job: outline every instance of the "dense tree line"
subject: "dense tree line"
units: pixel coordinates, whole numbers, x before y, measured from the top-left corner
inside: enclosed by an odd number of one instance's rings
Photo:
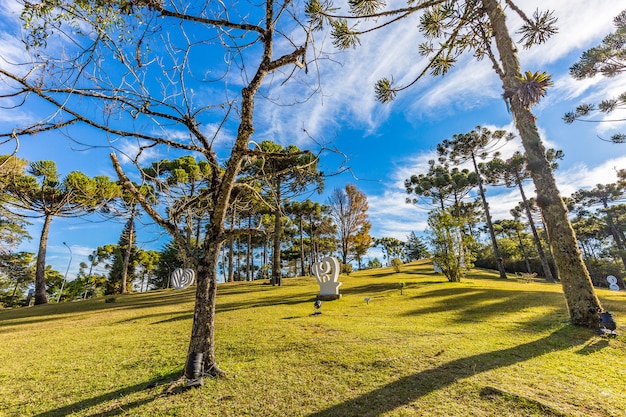
[[[474,265],[499,270],[500,263],[507,273],[522,273],[535,274],[551,282],[559,278],[551,248],[553,243],[545,227],[543,211],[537,204],[535,198],[528,198],[525,189],[530,176],[527,157],[517,151],[504,160],[499,151],[485,152],[480,157],[485,160],[477,165],[470,159],[472,170],[458,167],[450,168],[451,163],[462,162],[455,158],[448,159],[453,141],[445,140],[438,146],[440,158],[430,163],[428,172],[414,175],[405,181],[408,203],[431,207],[429,222],[430,242],[434,260],[450,281],[458,281],[466,268]],[[592,189],[579,190],[564,201],[573,215],[572,222],[584,260],[595,285],[606,286],[606,275],[624,276],[626,272],[626,257],[624,234],[626,229],[624,200],[626,196],[626,170],[619,170],[616,183],[598,185]],[[518,189],[521,200],[510,212],[512,218],[490,221],[485,190],[480,184]],[[558,161],[564,157],[561,151],[550,149],[546,151],[546,160],[550,161],[552,169],[558,169]],[[473,136],[479,131],[489,138],[492,133],[478,128],[467,135],[455,135],[454,141]],[[510,134],[501,131],[498,136],[511,138]],[[472,146],[473,140],[465,140],[465,146]],[[485,235],[490,243],[486,244]]]
[[[367,204],[365,196],[352,185],[346,185],[346,191],[336,190],[326,205],[307,199],[297,200],[309,187],[320,191],[324,178],[310,162],[310,155],[294,147],[285,148],[267,141],[260,144],[263,149],[278,154],[280,165],[271,161],[257,161],[244,171],[240,181],[255,189],[245,188],[234,195],[227,225],[241,231],[233,235],[220,254],[219,268],[224,282],[271,278],[278,285],[283,276],[309,275],[312,263],[336,252],[346,262],[355,261],[359,264],[373,242],[369,232],[371,225],[367,219]],[[79,172],[71,174],[83,180],[72,189],[66,188],[40,196],[24,195],[34,188],[33,167],[47,167],[49,173],[37,186],[43,190],[47,187],[60,187],[54,161],[42,161],[32,163],[5,155],[2,160],[5,171],[2,190],[3,220],[1,224],[3,251],[2,266],[5,301],[24,299],[29,286],[37,282],[38,265],[45,264],[45,251],[49,222],[45,222],[40,239],[40,262],[33,263],[34,255],[13,251],[27,237],[23,213],[30,211],[45,217],[49,210],[41,206],[54,202],[50,195],[63,202],[82,197],[85,201],[54,213],[68,217],[99,216],[122,225],[118,242],[99,246],[81,263],[76,279],[62,285],[64,276],[47,266],[43,267],[45,296],[61,301],[104,295],[171,287],[170,275],[177,268],[194,267],[175,241],[171,241],[158,250],[145,250],[137,248],[136,223],[144,213],[134,196],[123,191],[116,182],[104,176],[91,180]],[[181,217],[181,233],[188,245],[197,245],[203,238],[210,220],[202,206],[185,204],[203,194],[211,177],[208,163],[185,155],[177,159],[155,162],[145,168],[141,195],[155,206]],[[255,183],[249,180],[251,171],[264,171]],[[42,301],[35,298],[35,305]]]

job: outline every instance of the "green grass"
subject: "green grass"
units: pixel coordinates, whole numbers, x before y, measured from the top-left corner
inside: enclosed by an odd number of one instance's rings
[[[341,278],[343,299],[323,302],[322,314],[313,315],[313,304],[318,288],[314,278],[285,279],[281,288],[256,282],[219,285],[216,325],[216,354],[220,367],[229,373],[224,379],[205,379],[205,387],[185,391],[175,384],[182,374],[192,319],[193,289],[118,296],[112,304],[102,299],[0,311],[0,416],[299,416],[320,417],[359,416],[626,416],[626,335],[609,340],[569,324],[560,285],[497,279],[493,273],[476,270],[460,283],[449,283],[440,275],[432,273],[432,264],[420,263],[405,267],[396,275],[389,268],[359,272]],[[598,290],[598,295],[620,324],[626,322],[626,293]],[[400,280],[406,284],[400,296]]]

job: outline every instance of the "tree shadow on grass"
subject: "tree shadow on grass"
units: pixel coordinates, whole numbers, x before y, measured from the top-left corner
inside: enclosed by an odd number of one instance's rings
[[[115,391],[106,393],[99,396],[87,399],[62,407],[36,414],[35,417],[61,417],[113,401],[118,401],[124,397],[137,392],[149,389],[153,391],[146,397],[129,403],[124,403],[108,411],[90,413],[86,415],[99,417],[121,415],[119,414],[132,415],[129,411],[142,405],[150,402],[163,395],[163,388],[171,384],[182,376],[182,371],[178,371],[144,382],[129,387],[125,387]]]
[[[589,341],[583,345],[580,349],[576,351],[577,354],[584,355],[588,355],[593,354],[609,346],[609,342],[607,338],[601,339],[596,338]]]
[[[459,359],[397,380],[377,389],[309,415],[309,417],[346,417],[350,416],[371,417],[383,415],[390,412],[399,407],[407,405],[421,397],[450,385],[461,379],[467,378],[481,373],[508,366],[535,358],[554,351],[567,349],[585,343],[592,335],[587,329],[578,329],[568,326],[560,329],[545,337],[532,342],[501,350],[483,353]]]
[[[58,304],[51,302],[47,304],[4,311],[0,311],[0,332],[5,328],[10,329],[14,326],[25,325],[64,320],[70,315],[77,320],[101,311],[119,311],[131,309],[136,310],[177,305],[194,301],[192,290],[175,291],[171,290],[156,290],[151,292],[136,294],[115,295],[116,302],[106,303],[104,297],[74,302],[65,302]]]
[[[530,310],[536,308],[545,308],[552,305],[553,314],[552,319],[560,317],[559,310],[564,314],[566,310],[565,301],[561,294],[549,292],[534,291],[504,290],[458,287],[436,288],[410,298],[419,302],[423,299],[428,301],[427,305],[416,308],[406,313],[407,316],[455,312],[457,319],[485,321],[494,316],[501,316],[504,320],[507,314],[514,314],[524,310]]]
[[[372,295],[379,294],[391,291],[399,292],[399,282],[382,282],[378,283],[371,283],[359,285],[351,285],[347,287],[340,287],[340,293],[344,295]],[[406,282],[406,289],[414,289],[434,285],[438,285],[446,283],[448,281],[423,280],[415,282]]]

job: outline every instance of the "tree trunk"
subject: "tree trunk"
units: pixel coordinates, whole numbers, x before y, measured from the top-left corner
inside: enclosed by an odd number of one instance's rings
[[[232,234],[229,239],[228,261],[227,265],[228,267],[228,277],[227,282],[234,282],[234,237]]]
[[[229,239],[228,263],[228,282],[234,282],[234,250],[235,246],[233,230],[234,230],[235,214],[235,210],[233,207],[233,211],[230,230],[231,232]]]
[[[206,239],[204,246],[204,255],[198,259],[196,294],[194,310],[194,316],[188,354],[203,353],[204,369],[204,373],[209,375],[216,376],[222,375],[224,373],[216,366],[214,344],[214,325],[217,285],[216,275],[221,243]]]
[[[247,245],[246,258],[247,256],[246,265],[247,265],[246,270],[246,281],[252,281],[253,279],[254,264],[252,248],[252,233],[248,231],[247,238]],[[248,218],[248,229],[251,230],[252,228],[252,214],[250,214]]]
[[[272,285],[281,285],[281,251],[280,247],[281,243],[281,210],[280,180],[277,178],[278,185],[276,187],[276,204],[277,204],[274,216],[274,229],[272,253],[272,276],[271,281]]]
[[[525,263],[527,271],[531,275],[532,271],[530,264],[529,259],[527,254],[523,243],[521,233],[520,235],[519,230],[516,234],[518,239],[520,250],[524,258]]]
[[[48,303],[48,299],[46,290],[45,273],[45,268],[47,243],[52,216],[48,212],[45,216],[40,239],[36,264],[35,284],[34,305],[44,304]]]
[[[517,184],[521,195],[523,204],[529,221],[529,225],[535,242],[542,267],[546,280],[550,282],[555,282],[544,251],[542,243],[533,220],[529,201],[527,199],[520,180],[519,177],[516,177]]]
[[[16,283],[14,287],[14,291],[13,289],[12,294],[10,298],[12,302],[14,301],[16,292],[17,292],[17,289],[19,285],[19,284],[16,280]]]
[[[481,197],[482,202],[485,213],[486,223],[489,231],[498,271],[501,279],[507,279],[504,263],[498,246],[489,209],[489,205],[487,201],[480,172],[477,165],[474,153],[472,152],[471,156],[474,168],[478,178],[479,193]]]
[[[242,280],[241,269],[241,239],[237,236],[235,246],[236,250],[235,253],[236,257],[235,270],[235,281],[240,281]]]
[[[136,213],[136,207],[137,206],[133,205],[129,221],[128,238],[127,247],[124,255],[122,272],[120,293],[122,294],[127,293],[127,279],[131,253],[134,243],[134,220]]]
[[[222,267],[222,271],[223,277],[224,282],[228,282],[227,270],[226,265],[226,260],[227,258],[225,253],[225,249],[224,245],[222,245],[221,250],[221,257],[222,261],[221,263]]]
[[[507,28],[505,16],[497,0],[483,0],[483,5],[490,20],[503,71],[500,75],[505,93],[505,97],[510,97],[510,107],[528,159],[528,166],[537,191],[537,203],[542,210],[553,250],[553,256],[559,272],[572,324],[598,329],[601,305],[594,291],[590,277],[577,244],[575,235],[567,216],[567,210],[562,200],[555,182],[550,165],[545,156],[545,150],[538,133],[534,117],[529,108],[524,106],[515,97],[520,85],[521,72],[514,45]]]
[[[620,255],[621,261],[625,269],[626,267],[626,253],[624,250],[624,245],[617,226],[616,226],[607,201],[603,201],[603,206],[606,212],[607,223],[610,231]],[[620,278],[623,287],[625,282]]]
[[[263,254],[262,269],[262,275],[263,279],[267,279],[267,271],[266,266],[268,263],[268,259],[269,257],[267,241],[264,238],[262,245]]]
[[[303,227],[303,215],[300,215],[299,218],[300,243],[300,249],[301,271],[301,276],[306,276],[305,269],[305,256],[304,252]]]
[[[317,262],[316,247],[315,231],[315,227],[314,223],[313,216],[310,216],[309,219],[310,233],[309,231],[310,243],[310,252],[309,267],[312,267],[313,263]]]

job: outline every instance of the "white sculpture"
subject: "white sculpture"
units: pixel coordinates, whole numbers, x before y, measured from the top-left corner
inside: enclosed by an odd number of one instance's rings
[[[609,289],[616,291],[619,291],[619,287],[617,284],[617,279],[615,276],[611,275],[607,276],[607,278],[609,285]]]
[[[341,298],[338,288],[343,284],[337,280],[338,278],[340,268],[338,260],[333,257],[325,257],[319,262],[314,263],[312,266],[312,271],[320,287],[320,292],[317,299],[329,300]]]
[[[184,289],[190,286],[194,283],[194,279],[195,275],[193,270],[189,268],[182,269],[180,268],[176,268],[171,275],[172,288],[177,289]]]

